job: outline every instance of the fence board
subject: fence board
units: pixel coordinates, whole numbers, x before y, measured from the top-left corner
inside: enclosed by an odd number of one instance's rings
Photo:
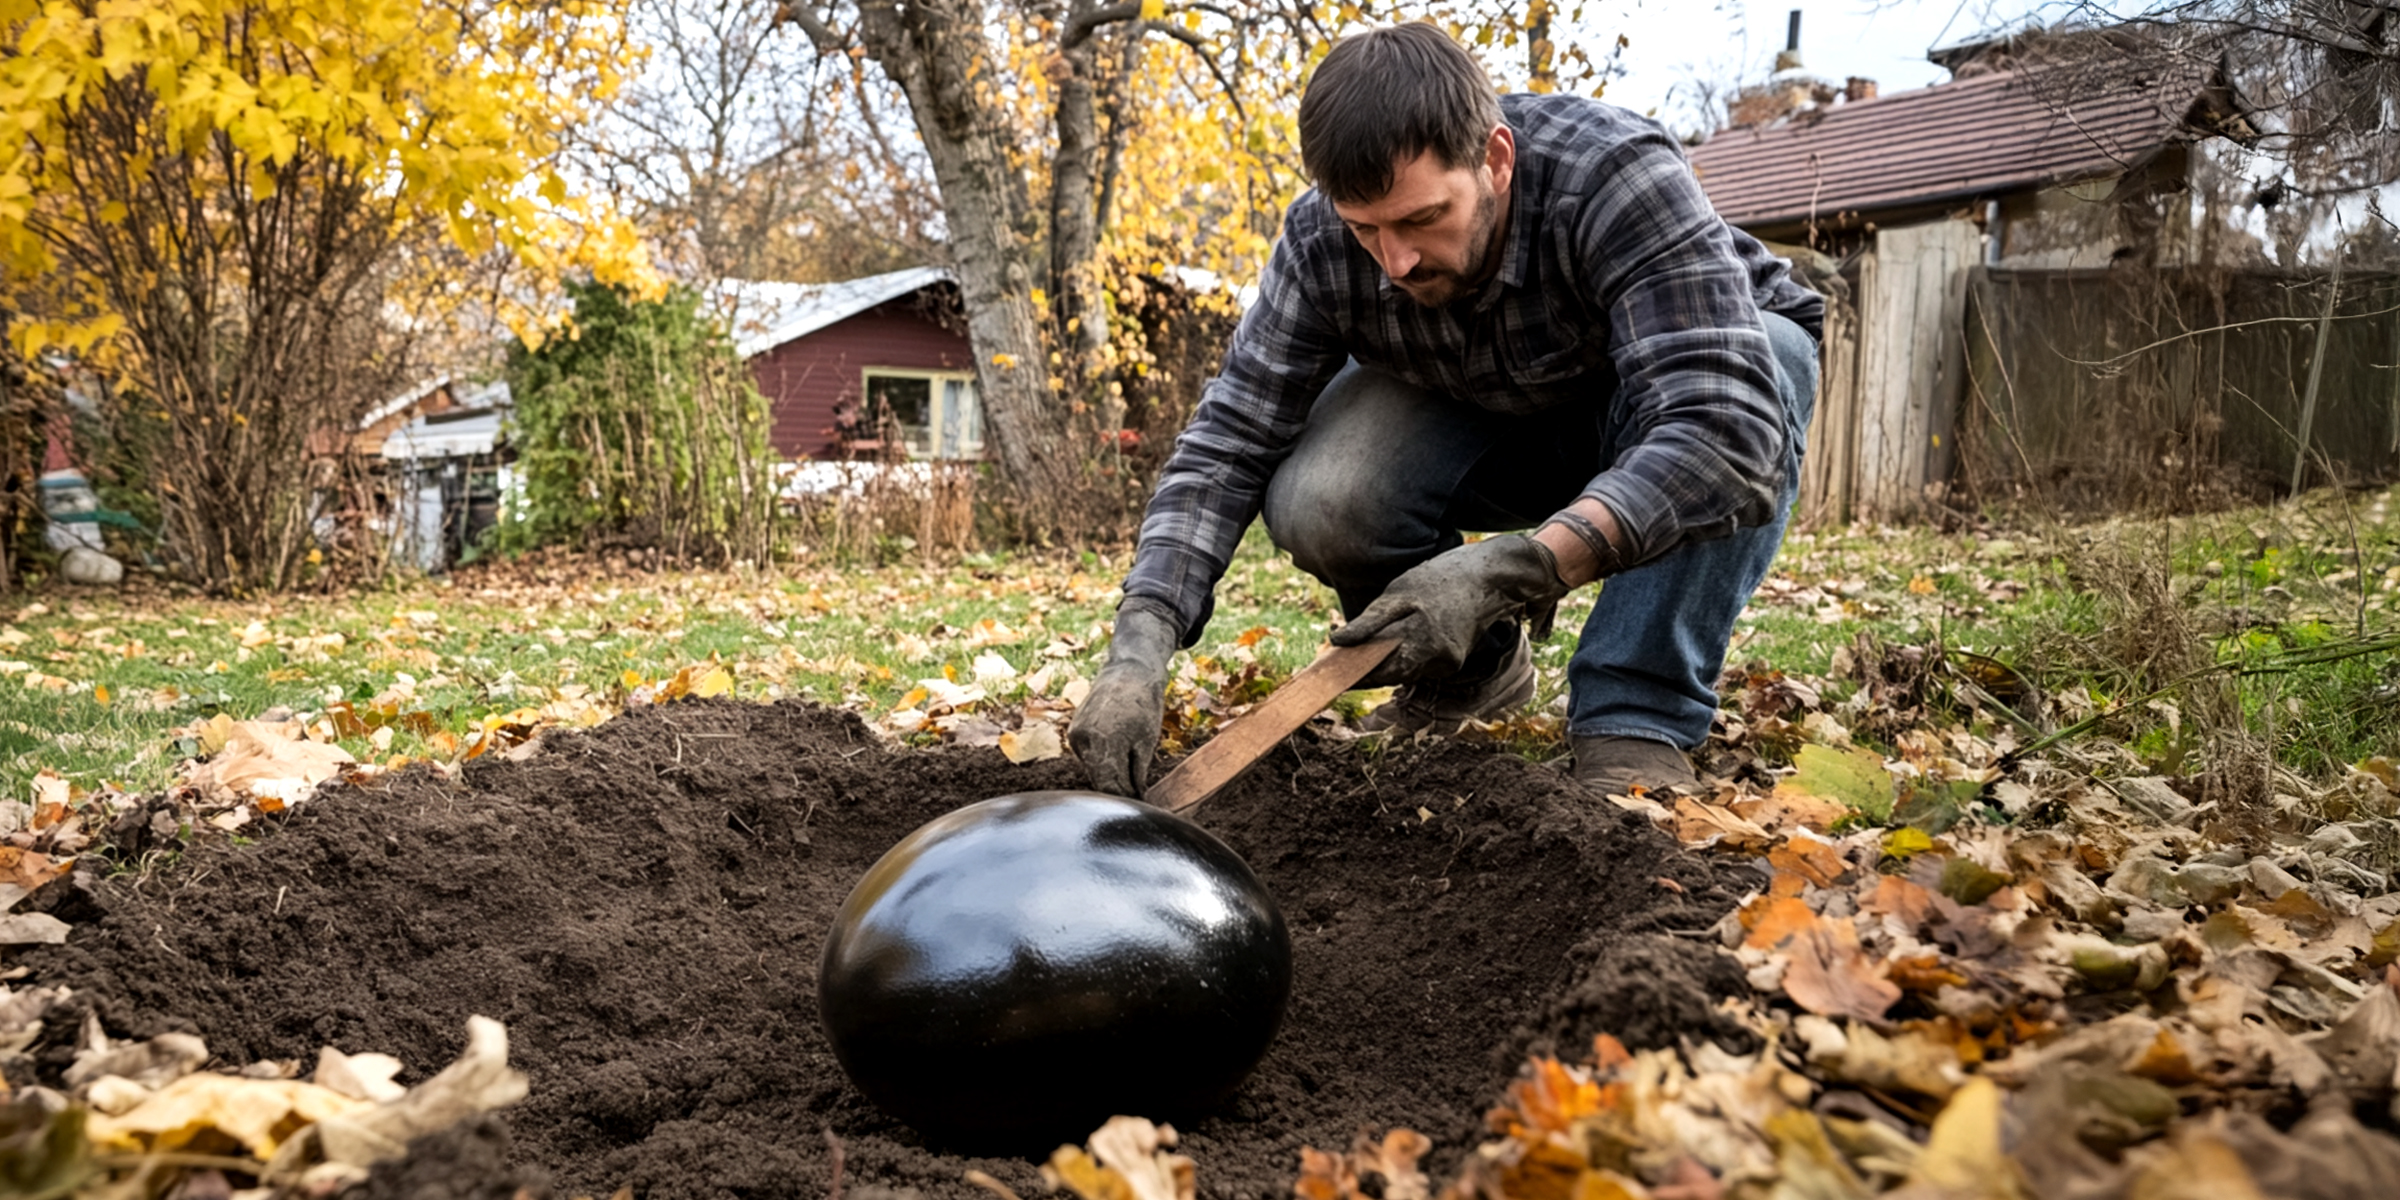
[[[1947,479],[1955,440],[1951,435],[1965,379],[1963,325],[1967,270],[1977,261],[1981,231],[1969,221],[1949,220],[1877,231],[1873,270],[1862,273],[1856,480],[1853,488],[1858,516],[1895,520],[1912,515],[1923,504],[1926,484]]]

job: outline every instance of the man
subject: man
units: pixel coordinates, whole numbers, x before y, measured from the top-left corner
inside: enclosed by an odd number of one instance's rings
[[[1779,547],[1815,391],[1822,300],[1789,279],[1788,264],[1715,216],[1674,141],[1654,123],[1589,98],[1498,95],[1468,53],[1434,26],[1412,23],[1343,39],[1319,65],[1299,109],[1302,160],[1316,187],[1293,203],[1252,307],[1157,482],[1121,602],[1109,659],[1071,727],[1070,740],[1098,789],[1138,797],[1160,735],[1164,681],[1174,649],[1195,643],[1212,610],[1212,592],[1251,517],[1262,514],[1275,543],[1336,592],[1346,617],[1335,644],[1395,637],[1401,644],[1363,686],[1400,685],[1370,726],[1442,733],[1526,704],[1536,684],[1525,627],[1544,637],[1557,602],[1575,587],[1606,578],[1568,669],[1574,777],[1607,794],[1692,784],[1688,752],[1706,737],[1729,633]],[[1533,530],[1464,544],[1461,530]]]

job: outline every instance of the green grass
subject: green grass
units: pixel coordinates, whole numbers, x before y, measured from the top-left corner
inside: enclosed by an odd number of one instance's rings
[[[1018,673],[1049,667],[1048,693],[1099,668],[1124,558],[1084,555],[977,555],[947,566],[802,567],[757,574],[635,572],[594,560],[516,564],[350,595],[233,603],[154,593],[133,597],[66,590],[16,599],[0,634],[0,787],[21,798],[37,771],[140,790],[168,785],[187,750],[176,731],[220,712],[242,720],[281,706],[312,720],[334,703],[386,699],[429,715],[432,734],[397,729],[388,744],[343,740],[358,758],[449,757],[484,718],[569,697],[619,707],[633,688],[712,658],[730,665],[740,697],[801,697],[885,715],[927,677],[972,678],[977,656],[996,652]],[[2302,648],[2340,648],[2400,629],[2400,520],[2391,492],[2314,494],[2305,503],[2188,518],[1947,535],[1920,528],[1796,533],[1738,628],[1729,659],[1821,676],[1863,632],[1896,644],[1932,642],[1998,657],[2038,683],[2070,715],[2155,690],[2168,666],[2277,664]],[[2369,755],[2400,755],[2400,671],[2386,653],[2233,678],[2239,712],[2289,766],[2321,777]],[[1254,528],[1219,590],[1217,615],[1195,652],[1227,672],[1254,656],[1259,680],[1274,681],[1313,658],[1335,609],[1330,591],[1293,569]],[[2156,706],[2138,705],[2103,730],[2162,771],[2175,768],[2191,747]],[[1537,651],[1543,706],[1555,698],[1590,598],[1588,591],[1562,607],[1556,636]],[[1239,637],[1257,626],[1270,632],[1245,651]],[[2132,585],[2146,568],[2160,586]]]

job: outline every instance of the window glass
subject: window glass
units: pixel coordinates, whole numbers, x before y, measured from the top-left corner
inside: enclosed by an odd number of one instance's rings
[[[971,380],[950,379],[943,381],[940,456],[946,458],[968,458],[980,456],[983,446],[983,425],[979,402]]]
[[[897,428],[908,453],[913,457],[928,457],[933,453],[933,380],[920,377],[869,375],[866,379],[868,398],[865,415],[870,427],[879,430],[883,429],[886,413]]]

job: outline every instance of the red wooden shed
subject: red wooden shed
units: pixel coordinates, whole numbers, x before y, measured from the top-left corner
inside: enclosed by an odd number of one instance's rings
[[[973,459],[984,455],[983,417],[975,390],[973,353],[960,314],[955,280],[948,270],[926,266],[833,284],[730,281],[721,287],[737,346],[773,409],[772,445],[785,458],[818,460],[897,455],[920,459]],[[896,430],[899,446],[888,445],[883,434]]]

